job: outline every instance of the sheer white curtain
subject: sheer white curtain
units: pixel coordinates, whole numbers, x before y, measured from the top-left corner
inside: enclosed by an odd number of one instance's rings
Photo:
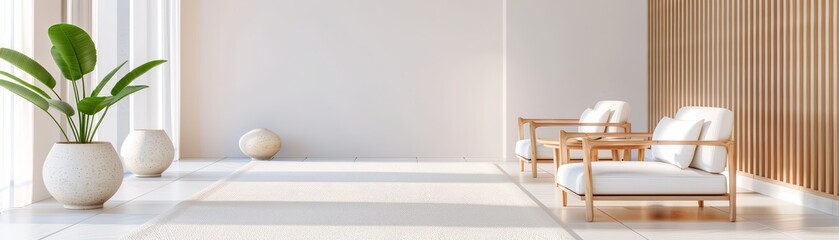
[[[133,67],[154,59],[167,59],[168,63],[161,65],[148,74],[135,81],[139,84],[150,85],[149,91],[142,91],[132,96],[131,106],[132,114],[131,129],[150,128],[164,129],[172,139],[175,146],[176,158],[178,158],[180,134],[180,43],[179,26],[180,0],[147,0],[147,1],[131,1],[130,32],[130,51],[131,55],[129,64]]]
[[[134,84],[151,86],[131,96],[130,100],[119,103],[102,125],[98,136],[100,140],[112,142],[118,150],[130,130],[147,128],[164,129],[172,139],[178,154],[180,134],[180,94],[179,15],[180,0],[151,0],[141,1],[119,0],[92,0],[92,22],[93,36],[99,51],[99,65],[96,74],[105,74],[124,61],[128,60],[127,67],[122,69],[120,75],[135,67],[151,60],[165,59],[169,61],[137,79]]]
[[[12,207],[18,207],[26,205],[31,201],[32,187],[32,122],[33,108],[31,104],[4,89],[0,89],[0,210]],[[11,48],[31,56],[32,52],[30,38],[25,37],[31,35],[32,17],[31,11],[32,7],[31,1],[19,0],[0,0],[0,47]],[[22,77],[26,82],[35,83],[29,76],[4,61],[0,61],[0,70]],[[4,76],[0,76],[4,80],[11,80]]]

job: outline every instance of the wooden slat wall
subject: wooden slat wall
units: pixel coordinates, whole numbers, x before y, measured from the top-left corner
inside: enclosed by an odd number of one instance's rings
[[[680,107],[693,105],[723,107],[733,110],[735,114],[734,138],[738,146],[739,170],[744,173],[782,183],[839,200],[839,128],[839,93],[837,79],[837,13],[838,0],[648,0],[649,76],[649,129],[653,129],[660,117],[673,115]]]

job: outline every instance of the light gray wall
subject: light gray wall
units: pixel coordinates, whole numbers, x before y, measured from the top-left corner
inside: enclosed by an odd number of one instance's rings
[[[337,157],[342,156],[513,157],[517,116],[574,118],[597,101],[607,99],[626,100],[632,105],[634,130],[645,131],[647,108],[646,57],[646,2],[621,0],[429,0],[363,0],[353,1],[331,0],[228,1],[218,0],[184,0],[182,10],[182,82],[182,153],[184,157],[241,156],[237,147],[238,137],[252,128],[265,127],[273,130],[284,138],[283,156]],[[547,135],[556,135],[556,129],[546,130]],[[506,52],[503,40],[506,25]],[[506,76],[503,62],[506,53]]]
[[[647,88],[646,1],[626,0],[508,0],[506,8],[507,15],[506,86],[506,147],[507,157],[514,157],[513,145],[517,137],[517,117],[578,118],[585,108],[592,107],[599,100],[623,100],[631,103],[633,131],[646,131],[647,107]],[[544,136],[557,136],[557,129],[548,128],[539,132]]]
[[[284,144],[280,156],[336,157],[345,156],[497,157],[502,155],[502,1],[472,0],[260,0],[240,1],[218,0],[183,0],[182,5],[182,157],[242,156],[238,149],[237,139],[250,129],[264,127],[273,130],[283,138]]]

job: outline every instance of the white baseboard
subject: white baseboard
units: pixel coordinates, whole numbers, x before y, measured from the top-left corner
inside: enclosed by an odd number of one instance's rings
[[[747,189],[752,191],[778,199],[798,205],[817,210],[831,215],[839,216],[839,200],[835,200],[810,193],[805,192],[801,190],[768,182],[764,180],[738,174],[737,179],[737,184],[739,188]]]

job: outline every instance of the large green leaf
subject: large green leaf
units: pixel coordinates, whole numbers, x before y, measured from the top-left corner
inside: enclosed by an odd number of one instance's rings
[[[72,70],[70,68],[64,60],[62,55],[61,54],[55,46],[54,45],[51,49],[51,54],[56,64],[61,71],[63,76],[68,79],[79,79],[82,77],[79,72],[75,72]]]
[[[111,91],[111,95],[116,95],[137,78],[150,70],[155,67],[161,64],[166,62],[166,60],[155,60],[143,64],[132,70],[120,79],[114,86]]]
[[[58,110],[68,116],[72,116],[75,114],[75,110],[73,109],[71,105],[63,101],[52,99],[50,99],[46,101],[48,101],[50,108],[53,108]]]
[[[5,48],[0,48],[0,58],[6,61],[29,74],[49,88],[52,89],[56,86],[56,82],[52,75],[41,65],[37,62],[31,58],[21,53],[11,49]]]
[[[4,80],[0,80],[0,85],[15,94],[34,104],[37,107],[45,111],[49,108],[49,104],[48,104],[47,100],[36,93],[22,86],[9,81]]]
[[[57,24],[52,26],[48,30],[48,34],[53,45],[57,50],[67,67],[68,71],[64,77],[70,80],[78,80],[84,75],[93,71],[97,62],[97,58],[95,45],[90,36],[82,29],[76,26],[69,24]]]
[[[144,85],[138,85],[134,86],[128,86],[124,88],[123,89],[123,90],[111,97],[113,98],[109,100],[110,102],[108,106],[112,105],[118,102],[124,98],[134,93],[143,89],[148,88],[148,86]]]
[[[46,99],[51,99],[51,98],[47,93],[36,86],[33,85],[21,79],[14,75],[4,71],[0,71],[0,75],[4,75],[10,78],[19,84],[24,86],[29,89],[37,93]]]
[[[112,97],[87,97],[78,102],[78,112],[86,114],[93,115],[99,112],[108,106],[109,101],[107,100]]]
[[[125,61],[106,75],[99,83],[95,89],[92,92],[91,96],[98,96],[98,95],[104,87],[121,67],[127,63],[127,61]]]

